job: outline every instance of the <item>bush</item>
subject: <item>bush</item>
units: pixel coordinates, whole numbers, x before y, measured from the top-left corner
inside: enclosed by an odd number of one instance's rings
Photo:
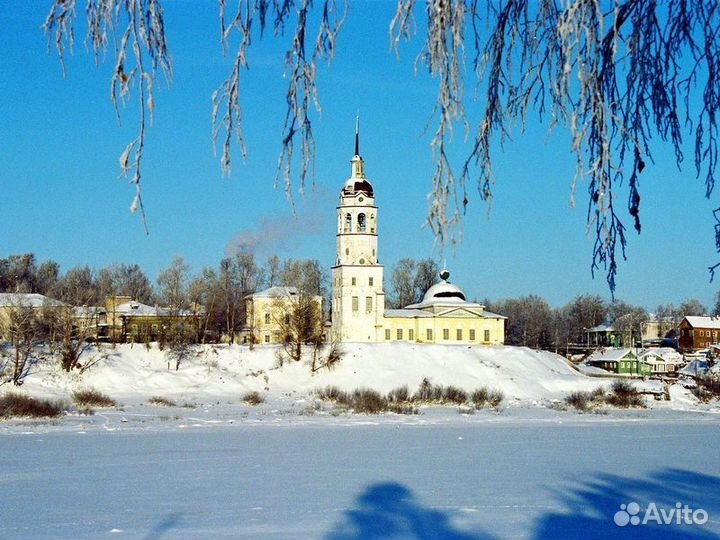
[[[8,393],[0,398],[0,418],[21,417],[48,417],[52,418],[60,416],[64,412],[64,408],[60,403],[47,400],[33,398],[25,395],[13,393]]]
[[[388,400],[378,392],[374,390],[366,389],[357,389],[352,394],[352,401],[351,406],[354,411],[358,413],[377,414],[388,410]]]
[[[490,395],[490,405],[493,407],[498,407],[500,404],[504,399],[504,394],[500,391],[492,391]]]
[[[470,400],[477,410],[488,406],[492,407],[496,407],[503,401],[504,397],[503,393],[499,391],[492,391],[486,387],[480,387],[472,392],[470,395]]]
[[[415,415],[419,414],[419,410],[415,405],[410,402],[394,402],[388,403],[388,411],[398,414],[411,415]]]
[[[643,400],[633,385],[625,381],[615,381],[611,387],[611,392],[606,398],[606,402],[611,405],[624,408],[635,407],[643,407],[644,405]]]
[[[442,396],[442,401],[449,402],[454,404],[461,405],[467,402],[468,398],[467,393],[463,390],[454,386],[448,386],[443,389]]]
[[[417,391],[413,396],[413,401],[425,402],[429,402],[434,401],[435,391],[430,379],[429,380],[427,377],[423,378],[419,387]]]
[[[328,386],[323,389],[316,390],[316,394],[318,398],[325,401],[329,401],[341,404],[350,405],[351,401],[350,395],[346,392],[334,386]]]
[[[699,385],[692,389],[691,388],[691,392],[700,402],[706,403],[710,401],[715,397],[712,391],[703,386]]]
[[[587,392],[577,391],[573,392],[565,398],[565,403],[570,406],[580,411],[585,411],[589,409],[590,402],[592,401],[590,394]]]
[[[243,395],[242,400],[247,404],[251,405],[256,406],[265,402],[264,398],[259,392],[255,391],[250,391]]]
[[[406,403],[411,401],[411,397],[407,386],[401,386],[390,391],[387,396],[387,400],[392,403]]]
[[[116,405],[116,401],[112,399],[108,396],[94,389],[86,389],[84,390],[76,390],[72,395],[72,400],[75,405],[80,408],[97,407],[103,408],[104,407],[113,407]]]
[[[161,406],[171,407],[175,407],[177,406],[176,402],[164,397],[160,396],[152,396],[148,401],[149,404]]]

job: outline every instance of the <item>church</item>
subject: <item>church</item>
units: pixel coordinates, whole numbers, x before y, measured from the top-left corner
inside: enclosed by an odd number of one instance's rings
[[[385,309],[385,293],[383,289],[383,269],[378,257],[379,214],[373,187],[365,173],[364,163],[359,151],[359,131],[356,125],[354,156],[351,161],[351,175],[342,187],[337,212],[337,255],[332,271],[332,340],[340,342],[402,342],[459,344],[500,345],[504,343],[505,317],[485,310],[483,305],[468,301],[460,288],[449,281],[450,274],[445,270],[440,275],[441,281],[428,289],[420,303],[409,305],[401,309]]]

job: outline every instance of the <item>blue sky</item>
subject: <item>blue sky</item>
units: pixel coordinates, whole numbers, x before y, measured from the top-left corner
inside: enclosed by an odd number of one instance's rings
[[[282,189],[273,190],[284,112],[283,52],[289,37],[256,39],[249,52],[250,71],[243,78],[244,131],[249,153],[244,165],[235,147],[232,176],[221,178],[218,156],[213,155],[210,124],[211,94],[230,71],[232,56],[223,57],[218,35],[216,1],[175,1],[164,3],[169,44],[174,63],[173,85],[157,85],[155,121],[147,135],[143,190],[150,234],[146,236],[139,218],[128,211],[134,192],[119,176],[118,157],[136,130],[134,101],[123,111],[123,125],[119,127],[108,95],[112,60],[96,65],[84,45],[83,2],[78,11],[75,53],[67,59],[68,75],[64,80],[56,54],[49,54],[40,28],[50,2],[18,2],[0,12],[0,27],[14,30],[0,34],[0,151],[3,203],[0,215],[0,257],[33,251],[40,260],[55,259],[64,270],[83,263],[98,268],[117,262],[140,264],[152,279],[179,254],[196,270],[218,264],[231,240],[239,235],[263,235],[268,239],[258,247],[261,256],[276,252],[282,257],[317,258],[329,268],[334,258],[336,197],[350,171],[356,110],[361,114],[361,152],[379,204],[380,258],[388,269],[401,257],[446,259],[453,279],[472,297],[496,299],[533,293],[544,297],[555,307],[581,293],[610,295],[602,274],[590,279],[592,239],[585,234],[585,184],[578,187],[576,209],[568,204],[574,164],[565,130],[557,129],[546,143],[545,126],[532,124],[524,135],[516,131],[512,142],[495,149],[496,181],[492,205],[488,207],[471,187],[471,205],[463,225],[463,241],[456,251],[439,258],[430,230],[423,228],[433,164],[425,126],[434,102],[437,82],[413,65],[421,40],[402,45],[400,61],[389,52],[388,26],[396,6],[392,0],[353,2],[331,67],[322,66],[318,77],[323,114],[314,123],[317,149],[316,186],[298,200],[298,216],[294,219]],[[704,199],[704,187],[689,164],[678,172],[669,147],[655,145],[656,164],[647,166],[641,177],[643,234],[629,233],[628,261],[619,266],[617,297],[649,308],[694,297],[711,306],[717,286],[709,282],[707,267],[714,262],[712,202]],[[468,148],[458,137],[451,152],[460,159]],[[475,116],[482,103],[468,102]]]

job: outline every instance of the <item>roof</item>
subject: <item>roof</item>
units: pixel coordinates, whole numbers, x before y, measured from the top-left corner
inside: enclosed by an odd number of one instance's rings
[[[699,328],[720,329],[720,317],[696,316],[686,316],[684,319],[694,328]]]
[[[432,313],[418,309],[409,309],[388,309],[384,310],[384,317],[391,318],[416,318],[414,317],[422,318],[433,317]]]
[[[118,305],[113,312],[119,316],[136,316],[140,317],[145,316],[155,316],[159,317],[178,316],[190,316],[193,314],[186,310],[173,310],[167,307],[163,307],[151,306],[137,302],[133,301]]]
[[[350,177],[344,185],[342,191],[342,195],[352,195],[363,192],[369,197],[374,197],[374,190],[372,184],[365,178]]]
[[[287,297],[296,296],[298,293],[298,289],[294,287],[276,286],[246,296],[246,298],[272,298]]]
[[[639,354],[640,358],[644,358],[648,356],[656,356],[661,358],[665,361],[675,362],[679,362],[683,361],[682,355],[675,350],[671,348],[667,347],[661,348],[653,348],[644,350]]]
[[[586,362],[617,362],[634,353],[631,349],[623,348],[607,348],[594,351],[588,358]]]
[[[39,293],[0,293],[0,307],[21,307],[19,306],[36,308],[45,307],[61,307],[67,305],[62,302],[54,299],[49,298]]]
[[[588,329],[587,332],[590,333],[613,332],[615,331],[614,327],[609,323],[603,323],[598,325],[597,325]]]
[[[80,318],[86,318],[93,317],[100,313],[106,313],[106,307],[88,306],[82,306],[78,307],[73,307],[73,316]]]

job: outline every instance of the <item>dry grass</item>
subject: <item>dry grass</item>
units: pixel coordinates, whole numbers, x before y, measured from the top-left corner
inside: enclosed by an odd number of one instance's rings
[[[107,408],[116,406],[116,401],[103,393],[93,389],[85,389],[83,390],[76,390],[72,395],[72,400],[76,407],[81,408],[97,407],[98,408]]]
[[[47,400],[34,398],[20,394],[13,393],[9,393],[0,397],[0,418],[24,417],[37,418],[52,418],[60,416],[65,410],[64,406],[60,403]]]
[[[149,405],[150,404],[159,406],[174,407],[178,406],[176,402],[167,398],[160,396],[152,396],[148,401]]]
[[[251,391],[246,393],[242,397],[242,401],[249,405],[256,406],[261,404],[265,402],[265,398],[257,391]]]

